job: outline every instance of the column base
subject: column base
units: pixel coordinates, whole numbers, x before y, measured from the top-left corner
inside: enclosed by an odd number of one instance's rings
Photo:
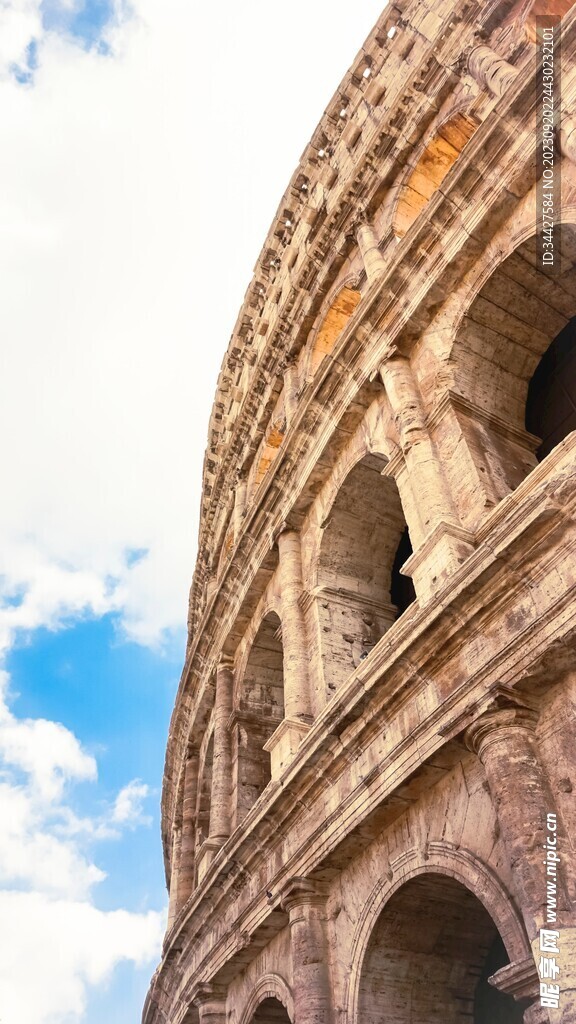
[[[291,762],[302,740],[309,730],[311,723],[289,719],[284,719],[279,725],[264,745],[264,750],[270,753],[271,761],[271,779],[276,781]]]

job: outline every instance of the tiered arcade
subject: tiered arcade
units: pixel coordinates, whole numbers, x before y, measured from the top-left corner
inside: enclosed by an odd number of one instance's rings
[[[171,907],[162,960],[152,980],[143,1024],[568,1024],[576,1023],[576,674],[572,653],[576,628],[576,107],[576,10],[568,0],[399,0],[386,9],[327,109],[280,204],[224,359],[208,435],[198,561],[191,593],[188,652],[170,730],[163,795],[163,835]],[[556,141],[562,203],[555,263],[543,266],[537,247],[536,18],[562,14],[561,112]],[[558,1010],[540,1006],[539,930],[546,921],[546,815],[555,816],[561,858],[557,880],[561,998]]]

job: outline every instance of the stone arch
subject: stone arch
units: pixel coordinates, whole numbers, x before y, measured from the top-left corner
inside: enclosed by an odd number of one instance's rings
[[[460,110],[455,112],[438,126],[434,135],[420,150],[415,163],[408,171],[398,189],[398,194],[392,218],[392,230],[397,237],[403,237],[433,195],[440,187],[444,179],[462,151],[480,124],[479,120],[471,111]]]
[[[352,278],[341,285],[335,295],[328,299],[329,304],[319,326],[312,336],[308,361],[308,378],[311,379],[316,373],[325,356],[332,352],[338,339],[355,310],[361,299],[361,293],[356,286],[356,278]]]
[[[319,533],[314,574],[323,675],[328,695],[337,689],[368,654],[404,609],[392,604],[392,592],[395,575],[400,576],[401,567],[398,555],[401,545],[406,560],[412,552],[409,541],[406,549],[407,526],[397,486],[393,476],[384,473],[389,462],[380,452],[363,450],[344,460],[332,482],[332,499],[325,511]]]
[[[543,267],[538,257],[536,236],[532,235],[519,245],[493,269],[462,318],[454,340],[450,357],[453,393],[460,399],[460,422],[470,450],[475,453],[488,504],[495,504],[522,481],[535,464],[534,452],[538,443],[524,431],[529,384],[545,352],[576,315],[576,226],[565,225],[562,232],[561,248],[563,265],[561,269]]]
[[[395,1024],[411,1024],[411,1016],[370,1016],[369,980],[376,991],[379,983],[374,970],[374,937],[386,941],[386,928],[378,935],[377,928],[388,908],[406,911],[411,899],[403,908],[395,898],[408,891],[406,886],[414,886],[409,894],[420,911],[403,929],[401,940],[397,926],[394,940],[397,950],[399,941],[410,947],[408,932],[411,927],[414,948],[403,951],[411,957],[410,971],[405,961],[403,970],[412,978],[419,972],[429,981],[432,964],[416,966],[417,955],[426,952],[426,937],[422,935],[422,909],[428,892],[431,906],[435,906],[434,920],[445,926],[445,919],[440,911],[443,901],[464,903],[464,908],[475,915],[472,940],[490,946],[497,932],[509,962],[521,961],[531,956],[530,946],[519,913],[509,893],[491,869],[470,852],[443,841],[429,842],[425,850],[411,849],[392,862],[388,874],[375,886],[364,908],[354,937],[351,954],[351,968],[345,998],[347,1024],[388,1024],[388,1019]],[[456,1024],[461,1018],[457,1015],[437,1017],[438,1024]],[[472,967],[469,945],[467,959],[463,957],[464,966]],[[492,1018],[481,1018],[478,1024],[493,1024]],[[441,957],[445,962],[450,959],[450,954],[442,950]],[[365,972],[367,966],[372,969],[372,978],[368,979]],[[459,936],[452,934],[449,938],[457,943]],[[490,966],[491,973],[504,964]],[[470,989],[461,996],[470,1000]],[[507,1024],[515,1024],[515,1020],[504,1018]],[[386,993],[390,997],[392,987],[388,984]],[[397,990],[400,975],[396,972]],[[492,948],[493,953],[497,951],[496,942]],[[432,1024],[436,1024],[436,1018],[430,1018]],[[490,935],[490,922],[494,931]]]
[[[268,1019],[275,1024],[277,1019],[278,1024],[283,1024],[283,1020],[288,1024],[293,1021],[294,1017],[293,997],[289,987],[283,978],[277,974],[270,973],[262,977],[254,988],[240,1017],[239,1024],[250,1024],[257,1020],[268,1023]],[[265,1016],[257,1017],[258,1012],[265,1013],[267,1008],[265,1004],[272,1001],[277,1005],[273,1008],[279,1016],[266,1018]],[[284,1018],[280,1015],[283,1008]]]
[[[282,630],[280,618],[276,610],[264,610],[243,660],[243,670],[238,675],[232,726],[233,764],[232,799],[234,828],[238,825],[261,795],[271,779],[270,753],[264,747],[284,717],[284,684]]]
[[[533,187],[518,204],[514,212],[493,236],[480,256],[439,310],[422,336],[415,352],[415,366],[421,392],[426,398],[427,409],[437,423],[434,427],[436,441],[463,524],[468,529],[476,530],[488,511],[525,478],[536,464],[537,439],[526,432],[524,414],[529,381],[542,354],[555,336],[555,332],[541,338],[541,344],[531,350],[501,337],[499,353],[509,360],[516,352],[527,358],[520,368],[515,403],[509,404],[501,387],[499,405],[490,398],[495,383],[489,361],[483,360],[482,339],[470,337],[468,327],[475,302],[477,312],[494,283],[494,274],[505,266],[506,261],[533,240],[536,220],[537,188]],[[564,203],[560,216],[564,231],[567,227],[572,238],[576,223],[576,167],[563,159],[562,176]],[[501,377],[510,382],[516,377],[513,370],[502,368]],[[548,302],[548,284],[542,281],[542,286]],[[566,309],[564,322],[570,318],[571,309]],[[449,435],[452,439],[448,448],[443,441]],[[531,325],[524,322],[524,332],[530,332]],[[459,459],[454,459],[454,450],[460,451]],[[517,281],[513,292],[518,295]],[[497,338],[498,330],[490,336]]]

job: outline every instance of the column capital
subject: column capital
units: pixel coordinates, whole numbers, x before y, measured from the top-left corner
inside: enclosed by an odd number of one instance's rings
[[[217,663],[216,669],[216,673],[224,672],[226,671],[233,672],[234,668],[234,658],[229,655],[221,655]]]
[[[365,214],[361,213],[354,221],[354,232],[359,250],[361,255],[368,284],[372,284],[377,279],[385,274],[387,265],[380,248],[380,241],[372,224]]]
[[[382,360],[378,371],[384,383],[384,377],[387,367],[392,360],[401,360],[410,365],[410,357],[400,349],[396,342],[388,342],[382,356]]]
[[[226,986],[211,982],[199,982],[191,990],[189,996],[190,1001],[197,1007],[202,1007],[208,1003],[224,1001],[227,993]]]
[[[291,537],[295,537],[299,538],[299,534],[297,530],[287,522],[283,522],[279,527],[276,536],[276,543],[280,544],[281,539],[283,543]]]
[[[280,904],[283,909],[289,912],[303,906],[324,906],[326,901],[326,889],[322,884],[305,877],[296,876],[288,880],[280,892]]]
[[[522,960],[510,963],[496,972],[488,978],[488,982],[499,991],[513,996],[516,1001],[525,999],[536,1000],[539,995],[539,979],[534,958],[530,955]]]
[[[467,68],[470,74],[481,88],[486,89],[494,96],[498,97],[502,96],[509,84],[518,74],[518,69],[506,60],[488,45],[482,43],[472,47],[467,56]]]
[[[487,711],[468,727],[464,735],[465,742],[469,749],[475,753],[482,759],[485,750],[493,744],[505,740],[506,736],[510,731],[521,732],[533,736],[538,720],[538,714],[532,707],[520,705]]]

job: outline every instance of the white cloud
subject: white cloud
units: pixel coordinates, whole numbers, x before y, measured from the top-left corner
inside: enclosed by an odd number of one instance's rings
[[[111,821],[119,825],[133,827],[139,824],[150,824],[150,818],[143,813],[143,803],[150,793],[149,786],[139,780],[133,780],[122,788],[116,798],[112,812]]]
[[[166,916],[161,912],[136,913],[120,910],[103,912],[95,906],[93,889],[106,875],[92,859],[91,848],[96,841],[120,839],[123,831],[152,821],[144,812],[144,802],[150,797],[150,788],[139,780],[131,780],[97,816],[78,816],[72,806],[75,784],[96,781],[97,763],[70,731],[58,722],[15,718],[8,705],[6,673],[0,677],[0,921],[0,1013],[3,1020],[26,1024],[74,1024],[82,1018],[90,986],[103,984],[121,961],[152,965],[159,953]],[[34,983],[29,982],[32,968]]]
[[[0,81],[10,74],[12,66],[25,61],[25,53],[30,41],[40,35],[42,30],[40,12],[41,0],[12,0],[12,2],[0,3]]]
[[[70,780],[76,781],[95,780],[97,772],[95,759],[83,750],[75,736],[60,723],[39,719],[18,719],[10,712],[7,702],[7,674],[0,672],[0,758],[5,765],[22,771],[28,775],[30,789],[36,800],[45,804],[61,799],[65,783]]]
[[[130,913],[122,910],[103,912],[86,902],[50,898],[40,893],[0,892],[0,965],[0,1002],[2,1021],[18,1024],[74,1024],[82,1018],[90,986],[105,985],[115,967],[124,960],[139,966],[149,964],[157,957],[165,924],[164,914],[154,912]]]
[[[97,766],[95,758],[85,751],[75,735],[61,723],[38,719],[18,719],[9,709],[6,673],[0,673],[0,821],[4,822],[0,834],[0,884],[28,885],[43,893],[78,898],[89,898],[92,887],[106,875],[91,861],[84,846],[98,840],[120,838],[123,829],[151,824],[151,818],[144,813],[144,803],[150,796],[150,788],[139,779],[132,780],[122,787],[112,802],[104,806],[97,816],[77,816],[69,800],[75,784],[97,781]]]

